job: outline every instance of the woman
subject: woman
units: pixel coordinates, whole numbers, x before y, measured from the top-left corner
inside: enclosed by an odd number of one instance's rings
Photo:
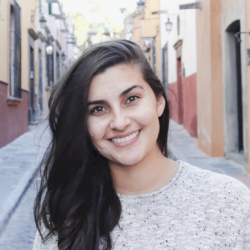
[[[59,250],[74,249],[92,250],[99,249],[131,249],[135,250],[170,249],[250,249],[250,192],[244,185],[232,178],[194,167],[181,161],[175,162],[167,158],[167,140],[169,113],[166,96],[163,87],[149,65],[140,48],[133,41],[117,40],[99,44],[87,49],[63,79],[56,86],[49,101],[50,109],[49,122],[52,133],[52,141],[45,160],[41,186],[35,204],[35,220],[40,233],[37,233],[33,249]]]

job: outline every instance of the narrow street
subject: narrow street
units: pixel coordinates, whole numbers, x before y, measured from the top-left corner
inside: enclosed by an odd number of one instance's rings
[[[10,220],[5,230],[0,238],[0,250],[30,250],[32,249],[34,237],[36,232],[36,228],[35,223],[33,217],[33,207],[36,191],[36,178],[31,184],[21,201],[18,207],[13,215]]]

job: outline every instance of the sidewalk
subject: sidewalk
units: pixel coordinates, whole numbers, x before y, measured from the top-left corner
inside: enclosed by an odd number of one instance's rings
[[[49,134],[44,132],[46,124],[43,124],[38,126],[34,129],[22,135],[6,146],[0,149],[0,219],[0,237],[11,216],[14,212],[22,198],[25,193],[29,187],[34,177],[36,176],[40,160],[43,155],[48,144]]]
[[[198,144],[196,138],[190,136],[188,132],[182,126],[171,120],[170,123],[169,136],[168,141],[169,157],[175,160],[182,160],[187,162],[195,166],[205,169],[224,174],[231,176],[241,181],[250,188],[250,178],[249,174],[245,171],[243,166],[223,157],[210,157],[198,149]]]

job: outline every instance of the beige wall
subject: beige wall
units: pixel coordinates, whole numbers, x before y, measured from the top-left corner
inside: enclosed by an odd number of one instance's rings
[[[220,25],[220,17],[219,13],[221,8],[220,1],[216,0],[201,0],[202,10],[197,10],[197,63],[197,100],[198,134],[198,142],[199,148],[209,155],[212,156],[224,156],[223,139],[223,106],[222,91],[221,50]]]
[[[22,88],[28,90],[29,88],[29,59],[28,32],[28,28],[31,28],[31,10],[34,10],[36,5],[36,0],[24,0],[26,1],[16,0],[21,9],[21,42],[22,58],[21,65],[22,69],[21,70],[22,76],[21,80]],[[2,37],[0,40],[0,59],[1,57],[0,66],[0,79],[8,83],[9,83],[10,79],[10,72],[9,74],[10,67],[9,63],[10,57],[10,8],[11,0],[3,0],[0,4],[1,16],[0,25],[0,29]]]
[[[9,44],[9,18],[10,18],[9,14],[10,10],[8,0],[4,0],[0,2],[0,11],[1,15],[0,22],[0,31],[1,35],[0,44],[0,59],[1,57],[0,64],[0,80],[2,80],[8,83],[9,83],[9,49],[10,51]]]
[[[224,10],[225,10],[232,5],[235,1],[236,0],[221,0],[221,9]]]
[[[28,90],[29,90],[29,39],[28,28],[33,28],[35,31],[35,22],[33,27],[31,21],[31,11],[35,9],[36,7],[36,0],[27,0],[23,1],[21,0],[17,0],[17,2],[21,8],[21,23],[22,47],[22,88]],[[33,50],[36,51],[36,45]],[[34,45],[36,44],[34,41]],[[36,76],[36,72],[34,75]],[[36,57],[35,60],[36,62]]]
[[[140,17],[135,17],[134,20],[134,22],[132,26],[132,36],[131,40],[136,43],[142,48],[143,47],[143,43],[141,42],[143,42],[141,38],[142,36],[142,25]]]
[[[211,45],[211,79],[212,97],[211,101],[212,109],[211,133],[212,137],[211,150],[211,156],[224,156],[224,147],[223,124],[223,96],[222,73],[222,59],[221,36],[221,6],[220,1],[216,0],[211,0],[210,6],[211,14],[211,31],[210,29],[211,39],[210,41]]]
[[[145,18],[143,25],[143,31],[142,36],[145,37],[155,37],[156,55],[156,73],[159,78],[161,78],[161,55],[160,26],[160,19],[159,15],[152,15],[153,10],[154,11],[159,11],[160,9],[160,0],[149,0],[147,1],[146,2],[144,19]]]
[[[137,43],[142,49],[146,49],[144,47],[143,38],[154,38],[155,40],[156,52],[156,73],[159,78],[161,77],[161,60],[160,27],[160,20],[159,15],[154,15],[150,14],[154,11],[156,11],[160,10],[160,1],[158,0],[147,0],[144,9],[144,15],[139,15],[134,18],[134,23],[132,27],[132,36],[131,40]],[[146,56],[151,58],[152,61],[152,51],[148,54],[147,52]]]

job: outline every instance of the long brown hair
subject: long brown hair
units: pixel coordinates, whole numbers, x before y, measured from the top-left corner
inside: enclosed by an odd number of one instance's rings
[[[120,64],[138,64],[145,81],[149,84],[156,96],[163,95],[167,103],[166,97],[163,86],[148,63],[143,52],[137,44],[127,40],[115,40],[92,46],[86,50],[63,78],[58,82],[51,95],[49,102],[50,111],[49,118],[49,125],[52,132],[52,141],[41,165],[42,173],[41,185],[35,201],[34,213],[36,224],[44,241],[54,233],[58,234],[58,246],[60,250],[73,249],[94,250],[98,249],[100,239],[104,239],[106,250],[111,249],[112,245],[110,234],[119,221],[121,213],[121,204],[114,188],[109,167],[106,159],[93,148],[87,130],[87,99],[90,82],[95,75],[105,71],[109,67]],[[169,121],[169,111],[168,104],[159,120],[160,130],[157,142],[163,154],[167,155],[167,140]],[[41,234],[41,221],[47,229],[48,235]]]

